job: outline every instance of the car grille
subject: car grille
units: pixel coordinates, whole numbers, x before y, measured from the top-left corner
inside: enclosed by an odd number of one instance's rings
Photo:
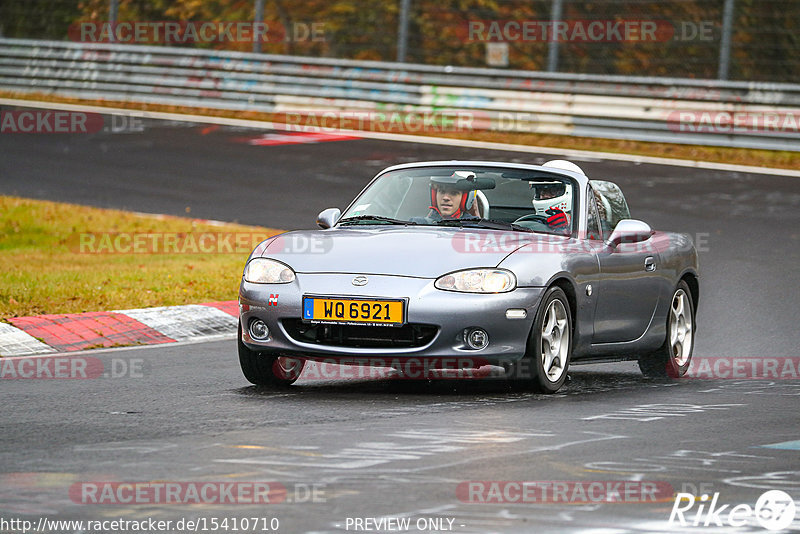
[[[326,325],[305,323],[299,319],[285,319],[281,321],[289,336],[296,341],[321,345],[360,348],[408,348],[425,346],[433,340],[438,330],[438,326],[421,324],[407,324],[400,327],[385,327],[342,325]]]

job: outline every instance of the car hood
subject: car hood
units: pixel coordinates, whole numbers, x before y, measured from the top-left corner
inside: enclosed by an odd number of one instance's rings
[[[383,274],[427,278],[435,278],[448,272],[475,267],[496,267],[506,256],[525,245],[538,242],[564,242],[563,237],[512,231],[453,228],[371,227],[308,231],[287,232],[265,242],[257,248],[254,254],[284,262],[299,273],[324,273]]]

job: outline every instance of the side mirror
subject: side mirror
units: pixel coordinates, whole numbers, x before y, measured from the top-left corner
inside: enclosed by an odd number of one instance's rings
[[[650,238],[654,232],[648,224],[642,221],[634,219],[623,219],[618,223],[605,243],[611,248],[615,248],[622,243],[636,243],[644,241]]]
[[[335,225],[338,221],[341,215],[340,209],[336,208],[328,208],[319,213],[316,223],[323,229],[328,229]]]

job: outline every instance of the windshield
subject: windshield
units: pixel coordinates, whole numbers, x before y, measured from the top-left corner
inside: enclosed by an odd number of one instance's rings
[[[489,226],[493,223],[502,223],[515,229],[566,235],[572,233],[573,195],[574,185],[571,179],[559,175],[537,170],[480,167],[444,166],[403,169],[386,173],[373,182],[342,216],[339,225],[372,224],[393,224]]]

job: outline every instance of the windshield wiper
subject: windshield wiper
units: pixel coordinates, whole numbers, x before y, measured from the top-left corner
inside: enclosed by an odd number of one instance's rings
[[[520,231],[532,233],[537,233],[530,228],[529,228],[512,223],[489,219],[471,218],[462,218],[460,219],[445,219],[436,222],[437,225],[448,226],[468,227],[473,228],[483,228],[503,230],[511,229],[516,231]]]
[[[341,219],[338,224],[348,225],[349,224],[356,224],[361,221],[379,222],[381,223],[403,225],[413,225],[418,224],[415,222],[407,221],[376,215],[359,215]]]

